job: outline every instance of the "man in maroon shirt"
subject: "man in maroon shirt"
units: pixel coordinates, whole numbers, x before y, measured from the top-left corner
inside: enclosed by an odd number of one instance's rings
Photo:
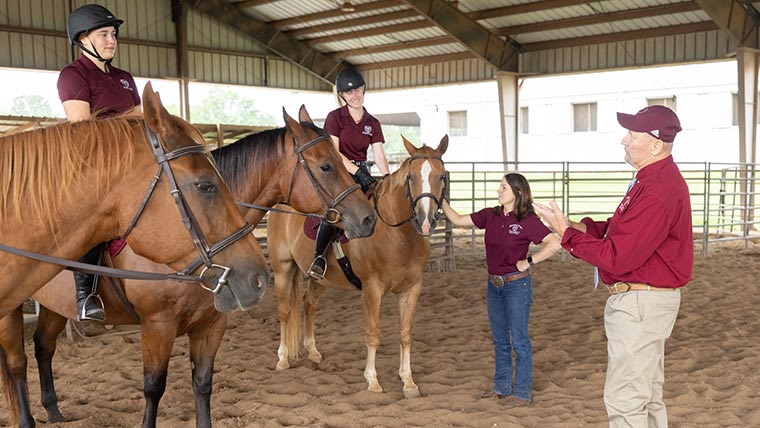
[[[599,223],[587,217],[578,222],[569,221],[553,200],[550,208],[536,203],[536,210],[562,238],[562,246],[574,256],[595,265],[610,294],[605,309],[605,329],[608,340],[608,364],[604,395],[610,427],[667,427],[667,416],[662,394],[664,379],[664,346],[673,329],[680,303],[680,288],[690,280],[694,258],[690,201],[688,187],[671,155],[675,136],[681,129],[679,119],[673,111],[664,106],[655,105],[642,109],[634,115],[618,113],[618,122],[630,132],[622,140],[626,161],[638,171],[625,196],[610,219]]]

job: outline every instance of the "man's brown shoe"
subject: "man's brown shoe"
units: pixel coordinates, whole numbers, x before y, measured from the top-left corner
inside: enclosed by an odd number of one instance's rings
[[[492,399],[490,398],[499,399],[503,399],[508,396],[496,392],[494,391],[490,391],[485,393],[484,393],[479,396],[480,399]]]
[[[514,396],[509,396],[499,402],[501,404],[507,408],[512,408],[529,406],[531,404],[531,400],[526,400],[518,398]]]

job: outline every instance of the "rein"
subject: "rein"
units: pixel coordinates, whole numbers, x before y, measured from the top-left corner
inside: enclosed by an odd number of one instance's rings
[[[39,261],[64,266],[71,270],[92,274],[126,279],[145,280],[175,280],[200,283],[204,289],[216,293],[225,285],[231,268],[212,263],[211,258],[233,243],[249,234],[253,231],[253,225],[247,224],[210,247],[201,229],[187,202],[178,186],[169,162],[180,157],[197,154],[206,154],[206,149],[200,145],[188,146],[166,153],[154,132],[148,128],[146,123],[145,130],[158,165],[158,169],[141,204],[121,239],[125,239],[132,232],[154,192],[162,173],[166,175],[175,201],[185,226],[192,238],[199,255],[183,269],[173,274],[154,273],[120,269],[88,264],[40,254],[10,246],[0,244],[0,250]],[[203,284],[203,277],[206,272],[215,268],[221,269],[223,272],[215,287],[209,288]],[[206,265],[198,276],[190,274],[202,265]]]
[[[330,142],[325,136],[320,135],[299,147],[295,139],[292,139],[295,153],[302,168],[311,182],[312,186],[319,197],[324,209],[324,214],[303,213],[293,210],[285,210],[237,201],[235,202],[241,206],[266,211],[298,215],[306,217],[314,217],[331,224],[337,223],[341,220],[342,215],[336,207],[340,202],[353,192],[361,188],[359,184],[351,185],[329,201],[330,195],[316,179],[303,156],[303,152],[321,142]],[[293,172],[288,189],[287,200],[281,203],[289,206],[297,172],[300,168],[293,168]]]
[[[402,221],[392,224],[385,220],[382,215],[379,208],[379,197],[378,192],[373,192],[373,199],[375,207],[375,211],[380,219],[384,223],[390,227],[398,227],[410,221],[414,218],[414,207],[419,200],[423,198],[430,198],[436,203],[437,207],[436,212],[440,211],[442,207],[442,202],[446,193],[448,182],[445,182],[439,197],[429,192],[424,192],[412,198],[411,191],[410,179],[408,175],[405,182],[407,200],[410,202],[410,207],[412,212],[409,217]],[[441,157],[436,157],[420,155],[411,156],[407,161],[410,165],[412,161],[419,159],[434,160],[444,163]]]

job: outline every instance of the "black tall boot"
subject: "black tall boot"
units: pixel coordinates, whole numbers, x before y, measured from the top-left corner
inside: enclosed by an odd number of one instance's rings
[[[326,266],[325,251],[338,232],[338,228],[332,224],[321,222],[318,229],[315,246],[315,257],[307,273],[313,280],[323,280],[326,270]]]
[[[79,272],[74,272],[74,278],[76,290],[76,297],[77,315],[78,321],[89,320],[104,321],[105,317],[102,300],[96,293],[97,283],[97,276]],[[90,264],[100,265],[100,263],[104,246],[101,244],[92,249],[78,261]]]

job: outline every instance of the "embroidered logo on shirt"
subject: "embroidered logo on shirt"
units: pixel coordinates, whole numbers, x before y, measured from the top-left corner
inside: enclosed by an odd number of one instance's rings
[[[129,81],[125,79],[120,79],[120,81],[124,88],[125,89],[132,91],[133,90],[130,86]]]
[[[622,202],[620,204],[618,208],[618,211],[622,214],[627,208],[630,204],[631,200],[631,198],[630,196],[626,196]]]
[[[363,135],[367,135],[372,136],[372,127],[369,125],[365,125],[362,133]]]
[[[520,234],[523,227],[519,224],[512,224],[510,225],[509,226],[509,234],[518,235]]]

